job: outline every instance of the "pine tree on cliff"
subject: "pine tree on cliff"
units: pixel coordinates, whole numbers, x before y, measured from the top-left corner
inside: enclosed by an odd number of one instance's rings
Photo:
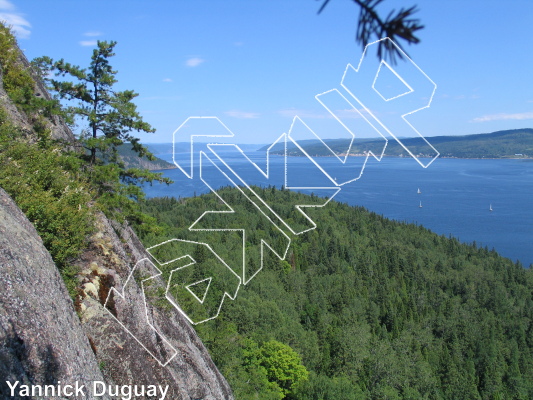
[[[90,152],[90,160],[93,165],[96,161],[98,151],[104,152],[109,149],[116,150],[117,146],[126,142],[131,143],[134,150],[141,156],[154,157],[149,151],[139,143],[139,140],[131,135],[132,131],[151,133],[156,131],[149,124],[145,122],[136,110],[136,105],[131,101],[139,95],[132,90],[118,91],[113,90],[113,85],[117,83],[116,74],[109,62],[109,58],[115,55],[114,48],[117,42],[98,41],[91,58],[91,62],[88,69],[84,69],[66,62],[62,59],[56,62],[48,57],[41,57],[33,61],[44,71],[42,75],[49,84],[51,89],[62,99],[79,102],[74,105],[70,105],[65,109],[70,116],[79,117],[86,120],[89,128],[83,132],[84,141]],[[76,78],[76,82],[54,79],[49,76],[48,72],[55,72],[55,76],[62,77],[67,75]]]
[[[80,135],[80,141],[86,150],[80,156],[87,161],[85,167],[99,191],[99,196],[107,196],[109,208],[119,210],[123,213],[126,206],[131,208],[131,199],[138,199],[143,197],[142,189],[136,184],[156,181],[167,184],[172,182],[160,174],[137,168],[126,168],[118,154],[118,146],[128,143],[139,156],[154,160],[154,156],[132,133],[150,133],[155,131],[139,114],[133,100],[138,94],[131,90],[118,91],[114,90],[117,73],[109,63],[109,58],[115,55],[114,48],[117,42],[98,41],[92,55],[89,67],[85,68],[70,64],[63,59],[55,61],[46,56],[35,59],[33,63],[51,91],[56,93],[57,97],[66,102],[64,110],[67,120],[73,123],[85,122],[85,126]],[[63,79],[67,76],[74,79],[74,81]]]

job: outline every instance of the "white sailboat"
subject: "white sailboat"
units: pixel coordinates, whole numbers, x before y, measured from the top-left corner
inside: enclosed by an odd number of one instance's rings
[[[420,200],[419,208],[422,208],[422,204]]]
[[[492,204],[490,204],[489,207],[489,211],[493,212],[491,211],[493,211]]]
[[[421,192],[420,188],[418,188],[417,193],[417,194],[421,194]]]

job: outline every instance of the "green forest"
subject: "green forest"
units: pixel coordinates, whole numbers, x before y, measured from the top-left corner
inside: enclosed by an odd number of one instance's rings
[[[226,300],[218,318],[195,327],[219,368],[240,400],[261,399],[343,400],[362,399],[533,399],[533,275],[531,270],[500,256],[494,251],[435,234],[420,226],[392,221],[361,208],[331,201],[325,208],[309,209],[308,214],[317,224],[317,229],[294,237],[285,261],[268,255],[263,268],[249,284],[241,288],[235,301]],[[225,209],[218,198],[213,193],[187,199],[159,198],[143,201],[143,210],[165,227],[164,235],[146,234],[141,237],[147,247],[170,239],[208,241],[219,255],[231,264],[242,243],[239,232],[191,232],[186,228],[205,211]],[[211,223],[243,228],[252,235],[246,246],[260,245],[258,237],[273,234],[272,242],[280,241],[279,232],[269,229],[260,213],[248,204],[238,189],[224,188],[217,193],[236,210],[230,219],[227,214],[212,215]],[[294,204],[317,201],[303,194],[271,188],[256,189],[259,195],[270,203],[275,202],[278,212],[287,219]],[[255,263],[253,252],[246,262]]]
[[[427,139],[431,145],[438,149],[441,157],[466,158],[533,158],[533,129],[527,128],[523,129],[507,130],[483,134],[443,136],[428,137]],[[305,151],[312,156],[332,156],[331,151],[337,155],[345,154],[351,142],[346,139],[328,139],[323,140],[331,150],[329,150],[319,140],[304,140],[301,144]],[[383,150],[385,142],[383,139],[359,139],[355,138],[349,154],[359,155],[371,150],[375,155],[379,156]],[[425,154],[428,148],[426,142],[420,138],[402,138],[402,143],[416,156],[432,158],[433,154]],[[409,156],[408,152],[396,141],[389,136],[384,156]],[[292,143],[288,143],[288,153],[293,156],[303,156],[302,152]],[[273,148],[274,154],[283,154],[283,149],[279,145]],[[265,151],[269,146],[265,146],[261,150]]]
[[[437,235],[420,226],[391,221],[362,209],[331,201],[325,208],[307,209],[318,228],[294,237],[284,261],[267,253],[262,271],[241,290],[234,301],[226,301],[218,318],[195,327],[223,375],[228,379],[238,400],[293,399],[310,400],[397,399],[533,399],[533,271],[504,258],[491,250]],[[29,69],[20,63],[16,41],[8,28],[0,25],[0,61],[3,87],[10,101],[28,122],[27,128],[16,124],[7,102],[0,105],[0,186],[10,194],[37,229],[72,294],[76,293],[78,267],[73,262],[87,244],[86,238],[95,232],[94,216],[101,211],[111,218],[134,227],[147,248],[173,238],[210,242],[217,253],[231,265],[238,265],[242,228],[247,232],[247,269],[258,270],[261,240],[269,240],[275,249],[286,245],[286,237],[263,217],[237,189],[224,188],[218,194],[236,209],[234,214],[212,214],[208,224],[236,229],[229,232],[190,232],[187,228],[207,210],[226,210],[219,197],[213,194],[184,199],[167,198],[144,200],[140,184],[147,182],[170,183],[165,177],[137,168],[129,168],[119,159],[118,148],[126,142],[140,156],[153,157],[132,134],[154,130],[141,119],[132,102],[137,93],[113,90],[115,72],[108,62],[116,42],[98,42],[87,69],[42,57]],[[321,199],[274,188],[255,189],[281,216],[299,226],[307,222],[301,217],[294,217],[294,204],[317,204]],[[77,143],[64,143],[52,137],[54,121],[85,117],[89,130]],[[35,73],[60,97],[47,99],[35,95]],[[165,312],[175,312],[159,290],[150,297]],[[201,247],[192,249],[196,261],[210,260]],[[67,99],[78,106],[61,107],[58,99]],[[75,82],[52,78],[69,75]],[[167,279],[171,271],[168,266],[162,273]]]

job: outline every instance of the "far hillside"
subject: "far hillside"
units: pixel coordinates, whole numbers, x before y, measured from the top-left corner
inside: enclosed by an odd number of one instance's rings
[[[533,158],[533,129],[529,128],[506,130],[489,133],[458,136],[442,136],[428,137],[427,139],[439,152],[441,157],[464,158]],[[367,150],[378,151],[383,147],[383,139],[373,139],[363,138],[354,140],[351,150],[349,155],[363,155]],[[302,141],[303,149],[312,156],[332,156],[331,152],[318,140]],[[401,140],[416,156],[426,156],[423,151],[427,148],[424,141],[419,138],[406,138]],[[350,142],[346,139],[328,139],[323,141],[338,155],[344,155]],[[393,138],[389,138],[384,156],[408,156],[407,152]],[[296,156],[304,155],[294,144],[289,142],[287,148],[289,155]],[[282,144],[273,148],[275,155],[283,152]],[[266,146],[260,150],[266,150]]]
[[[146,157],[139,157],[139,155],[127,145],[122,145],[118,147],[118,152],[120,157],[124,163],[126,168],[142,168],[147,169],[152,171],[156,170],[171,169],[176,168],[175,165],[168,162],[156,156],[154,160],[150,160]]]

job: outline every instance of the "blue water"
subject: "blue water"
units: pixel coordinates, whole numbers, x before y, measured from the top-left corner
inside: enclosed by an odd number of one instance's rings
[[[525,265],[533,264],[533,161],[523,160],[436,159],[428,168],[422,168],[415,160],[408,158],[384,158],[380,163],[370,158],[360,179],[344,186],[334,199],[353,205],[363,206],[388,218],[420,224],[439,234],[451,235],[465,242],[475,242],[490,249],[494,248],[501,254]],[[171,196],[186,197],[210,191],[196,175],[191,181],[178,169],[164,171],[164,175],[176,181],[169,187],[158,185],[146,188],[147,197]],[[223,158],[231,162],[248,183],[264,186],[271,184],[281,187],[284,168],[282,156],[272,156],[270,160],[271,180],[264,178],[239,154],[227,152]],[[303,186],[313,182],[315,187],[326,183],[306,158],[292,157],[289,161],[289,186]],[[323,163],[334,171],[339,165],[338,159],[332,157],[321,159]],[[249,157],[264,168],[264,155],[256,152],[247,152]],[[228,185],[228,181],[220,175],[219,186]],[[162,158],[171,161],[171,154],[158,154]],[[494,211],[489,211],[491,205]]]

